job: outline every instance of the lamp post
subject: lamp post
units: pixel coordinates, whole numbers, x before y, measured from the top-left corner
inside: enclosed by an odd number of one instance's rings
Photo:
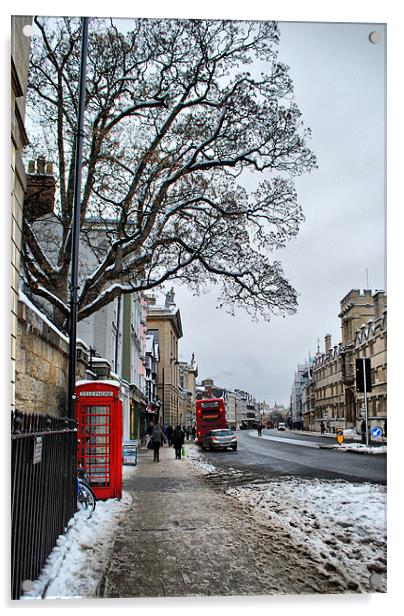
[[[75,415],[74,403],[75,395],[76,371],[76,349],[77,327],[78,303],[78,265],[80,230],[81,204],[81,189],[82,155],[84,136],[83,126],[84,122],[85,94],[86,67],[88,40],[88,17],[82,17],[82,36],[80,66],[79,97],[78,101],[77,130],[75,154],[74,189],[74,197],[71,232],[72,236],[71,269],[70,296],[69,341],[69,362],[68,385],[68,417],[72,419]]]

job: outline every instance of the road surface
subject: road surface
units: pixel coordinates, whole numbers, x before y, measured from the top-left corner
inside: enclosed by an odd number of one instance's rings
[[[237,431],[238,447],[237,451],[216,451],[203,453],[206,462],[211,464],[224,471],[229,468],[236,468],[239,472],[239,481],[255,479],[264,481],[277,476],[290,476],[325,479],[342,479],[352,482],[365,482],[386,484],[387,455],[383,454],[370,455],[319,448],[320,444],[325,445],[336,440],[300,434],[294,431],[279,432],[275,430],[263,430],[264,439],[257,436],[257,431]]]

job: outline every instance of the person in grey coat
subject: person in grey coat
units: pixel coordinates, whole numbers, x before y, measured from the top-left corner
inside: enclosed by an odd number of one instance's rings
[[[162,442],[166,440],[166,438],[160,426],[160,424],[156,424],[156,425],[153,429],[152,436],[152,440],[154,455],[154,462],[159,462],[159,453],[160,447]]]

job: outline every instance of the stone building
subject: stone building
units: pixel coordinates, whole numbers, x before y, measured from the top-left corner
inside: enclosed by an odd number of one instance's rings
[[[256,408],[255,399],[252,394],[246,391],[238,389],[235,389],[235,391],[238,396],[237,406],[238,412],[238,419],[241,428],[248,428],[256,423]]]
[[[166,295],[165,306],[156,306],[154,298],[148,296],[147,327],[148,334],[153,335],[159,347],[160,360],[158,365],[157,388],[157,395],[161,402],[160,421],[164,424],[184,424],[186,420],[179,390],[179,376],[178,343],[183,334],[180,311],[176,307],[174,300],[174,291],[172,290]]]
[[[150,421],[157,422],[159,418],[161,402],[158,398],[157,389],[157,382],[158,364],[160,359],[159,350],[159,345],[152,334],[146,334],[145,363],[144,361],[145,371],[145,390],[146,408],[140,412],[140,436],[144,436]]]
[[[198,375],[198,370],[193,356],[190,363],[184,362],[183,361],[178,363],[179,371],[179,382],[180,404],[180,412],[182,417],[185,417],[185,425],[190,426],[195,425],[196,419],[196,379]]]
[[[23,147],[29,144],[25,128],[25,106],[31,38],[23,33],[24,26],[29,26],[32,22],[32,16],[11,16],[11,23],[11,278],[11,408],[15,407],[15,391],[17,343],[18,312],[20,260],[22,235],[23,207],[24,194],[26,187],[26,176],[22,158]]]
[[[368,421],[370,427],[376,425],[382,428],[385,434],[387,433],[387,310],[384,303],[385,297],[380,294],[375,303],[375,318],[362,325],[356,332],[354,346],[354,353],[355,359],[370,358],[371,366],[371,391],[367,392]],[[358,432],[365,412],[364,393],[356,392],[356,425]]]
[[[355,359],[366,356],[371,358],[372,374],[372,382],[378,381],[377,393],[379,402],[374,408],[374,412],[379,413],[376,409],[380,404],[384,407],[383,414],[387,412],[387,369],[386,365],[387,345],[387,297],[383,290],[376,291],[373,295],[371,290],[360,291],[354,288],[341,300],[339,317],[341,321],[342,341],[344,358],[342,366],[347,424],[352,427],[357,425],[360,420],[362,401],[358,409],[359,401],[362,397],[356,393],[355,374]]]
[[[291,393],[291,400],[290,404],[291,408],[291,413],[288,422],[292,427],[299,428],[303,426],[303,418],[302,395],[303,389],[308,382],[308,373],[310,369],[310,363],[306,361],[302,364],[298,364],[297,369],[294,376]]]
[[[227,422],[230,428],[239,429],[240,425],[240,413],[239,404],[240,398],[239,394],[234,391],[230,390],[225,390],[224,396],[226,409],[226,414]]]
[[[342,343],[335,346],[331,346],[331,335],[327,334],[325,337],[325,346],[324,353],[317,352],[312,365],[312,373],[310,385],[315,385],[306,388],[306,401],[308,405],[305,414],[306,423],[308,414],[310,428],[320,432],[320,423],[323,421],[327,431],[335,432],[336,427],[344,429],[347,427],[345,414],[345,402],[344,387],[342,377]],[[313,393],[314,395],[314,414],[313,411]]]
[[[355,368],[357,359],[368,357],[371,361],[371,374],[372,390],[368,394],[368,414],[369,426],[378,425],[385,430],[387,426],[387,298],[384,291],[376,291],[373,295],[371,290],[362,291],[353,288],[341,301],[339,317],[341,321],[342,341],[335,346],[331,346],[331,336],[326,335],[324,352],[316,354],[309,377],[303,387],[301,397],[305,428],[318,431],[322,420],[328,430],[333,432],[338,428],[355,428],[359,432],[364,413],[364,394],[357,392]]]

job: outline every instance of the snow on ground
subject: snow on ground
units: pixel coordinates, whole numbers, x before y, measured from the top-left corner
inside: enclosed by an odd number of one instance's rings
[[[305,545],[308,551],[327,569],[335,572],[359,585],[358,590],[364,592],[386,591],[386,486],[365,484],[353,484],[343,481],[312,480],[290,477],[283,477],[263,484],[250,484],[234,487],[227,487],[226,492],[247,506],[260,523],[283,527],[298,542]],[[94,513],[89,520],[83,512],[78,512],[71,521],[67,533],[59,537],[56,547],[51,553],[39,578],[33,583],[33,587],[22,596],[23,600],[66,598],[82,598],[94,595],[108,561],[113,544],[115,530],[120,519],[133,504],[132,495],[124,491],[122,500],[98,501]],[[203,461],[203,457],[197,447],[186,445],[187,454],[185,459],[203,474],[217,473],[216,467]],[[137,466],[123,466],[124,477],[136,472]],[[228,472],[237,476],[239,470],[230,468]]]
[[[199,469],[202,473],[206,474],[211,473],[216,471],[216,467],[210,464],[204,462],[202,457],[197,447],[198,446],[193,445],[189,448],[186,444],[186,460]]]
[[[341,445],[331,445],[326,448],[332,448],[338,451],[347,451],[347,450],[358,453],[362,453],[374,455],[381,454],[387,454],[387,446],[368,447],[364,444],[358,443],[344,443]]]
[[[289,533],[301,544],[304,544],[313,555],[323,561],[327,569],[339,573],[346,579],[356,582],[362,592],[386,591],[387,562],[386,557],[386,486],[366,484],[354,484],[344,481],[313,480],[290,477],[263,484],[228,488],[227,493],[237,498],[251,509],[253,513],[266,523],[276,524],[288,529]]]
[[[113,546],[114,534],[118,522],[132,504],[132,496],[124,491],[121,500],[115,499],[110,499],[106,501],[97,501],[95,511],[88,520],[88,513],[81,511],[76,513],[69,523],[69,527],[66,533],[58,537],[57,544],[49,556],[39,577],[33,584],[33,588],[22,595],[21,600],[72,598],[79,599],[94,595],[103,572],[108,562],[110,550]],[[137,466],[123,466],[123,477],[135,472]],[[80,596],[76,593],[80,587]],[[28,582],[27,587],[32,585]]]
[[[285,529],[299,544],[303,544],[316,560],[323,563],[326,569],[340,574],[343,578],[357,584],[360,592],[386,592],[387,558],[386,514],[387,496],[386,486],[363,483],[352,484],[343,480],[326,480],[283,477],[264,484],[250,484],[242,486],[226,488],[226,493],[236,498],[249,508],[258,521],[265,524],[277,525]],[[203,458],[197,448],[191,448],[187,460],[207,474],[217,472],[216,467],[202,463]]]
[[[290,439],[284,436],[277,436],[262,434],[264,435],[258,436],[257,430],[249,432],[249,436],[265,440],[267,440],[290,443],[296,446],[299,446],[315,448],[324,448],[345,451],[349,450],[356,453],[371,454],[373,455],[378,454],[383,454],[387,453],[387,446],[382,445],[376,446],[370,446],[368,447],[364,444],[356,442],[345,442],[341,445],[337,443],[329,443],[325,441],[324,444],[304,440],[300,440],[297,438]]]

